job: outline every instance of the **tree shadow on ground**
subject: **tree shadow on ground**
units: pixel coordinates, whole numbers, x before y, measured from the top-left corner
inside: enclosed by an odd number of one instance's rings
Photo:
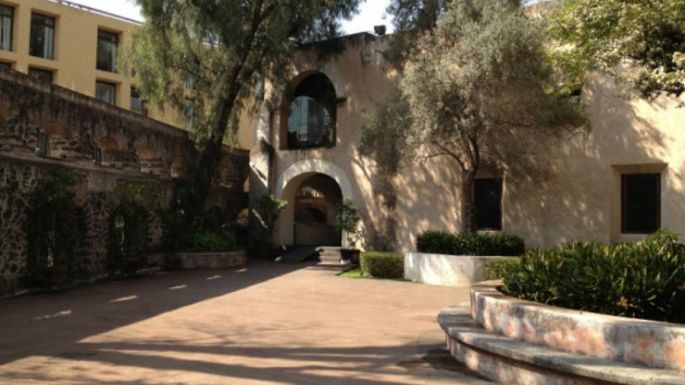
[[[128,325],[177,309],[243,289],[301,269],[304,265],[287,265],[267,264],[271,267],[264,270],[265,262],[256,262],[245,267],[228,270],[213,270],[186,272],[162,272],[154,276],[146,276],[121,280],[57,292],[19,297],[0,301],[0,323],[4,330],[0,343],[0,365],[30,355],[58,355],[85,338]]]

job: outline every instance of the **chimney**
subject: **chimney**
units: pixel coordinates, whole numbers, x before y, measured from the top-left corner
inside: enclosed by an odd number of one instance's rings
[[[374,26],[374,31],[378,36],[382,36],[386,34],[386,26],[384,25],[378,25]]]

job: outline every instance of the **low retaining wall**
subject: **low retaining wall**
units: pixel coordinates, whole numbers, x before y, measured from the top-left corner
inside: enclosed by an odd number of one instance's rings
[[[671,369],[685,372],[685,325],[674,324],[604,315],[549,306],[506,296],[497,289],[501,282],[491,281],[474,286],[471,292],[471,316],[484,328],[512,339],[550,347],[572,353],[633,364],[645,365],[649,367]]]
[[[247,263],[247,257],[245,250],[231,252],[195,253],[178,253],[171,255],[160,254],[149,257],[157,264],[161,267],[168,269],[182,270],[201,269],[219,269],[243,266]]]
[[[489,260],[502,259],[507,257],[461,256],[412,252],[405,254],[404,267],[405,279],[426,284],[467,288],[486,279],[485,272],[485,262]]]

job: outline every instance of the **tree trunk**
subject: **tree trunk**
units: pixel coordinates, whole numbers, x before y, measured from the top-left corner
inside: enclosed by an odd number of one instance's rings
[[[462,173],[461,194],[461,231],[464,233],[476,232],[476,216],[474,192],[476,171],[466,171]]]
[[[193,181],[194,199],[191,212],[188,213],[188,222],[192,222],[204,210],[215,171],[221,160],[224,138],[228,123],[236,105],[236,101],[244,82],[251,76],[252,71],[246,70],[245,66],[252,51],[255,38],[261,24],[276,7],[273,5],[262,11],[263,1],[259,0],[255,5],[250,30],[245,36],[239,62],[219,82],[223,87],[220,97],[213,106],[213,115],[209,125],[209,136],[203,148],[201,159],[195,172],[195,176]]]
[[[206,143],[202,152],[200,161],[195,170],[193,182],[193,203],[192,212],[190,212],[189,222],[192,222],[204,209],[209,193],[214,173],[221,160],[223,141],[211,140]]]

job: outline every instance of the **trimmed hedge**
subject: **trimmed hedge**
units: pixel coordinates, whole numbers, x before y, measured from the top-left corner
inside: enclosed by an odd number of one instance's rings
[[[361,254],[360,263],[361,272],[363,276],[369,277],[389,279],[400,279],[404,278],[404,255],[399,253],[385,252],[366,252]]]
[[[522,257],[519,264],[509,266],[504,269],[504,292],[510,295],[551,305],[620,316],[665,321],[685,323],[685,246],[679,243],[677,234],[666,231],[661,231],[640,242],[629,244],[608,245],[596,242],[575,243],[548,250],[534,250]]]
[[[521,261],[520,258],[513,257],[505,258],[484,261],[485,274],[487,280],[495,280],[502,279],[510,273],[513,269],[517,269]]]
[[[417,237],[416,247],[418,252],[439,254],[458,255],[491,256],[521,256],[525,251],[525,245],[523,239],[517,236],[505,233],[486,234],[476,233],[466,233],[457,235],[442,231],[426,231]]]

